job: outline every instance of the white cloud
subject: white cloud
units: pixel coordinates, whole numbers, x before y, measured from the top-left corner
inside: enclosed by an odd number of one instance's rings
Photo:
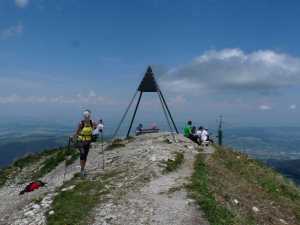
[[[271,106],[267,105],[261,105],[260,104],[259,109],[264,111],[269,110],[273,109],[272,108]]]
[[[15,5],[20,8],[24,8],[29,4],[29,0],[15,0]]]
[[[250,53],[246,53],[239,49],[226,49],[218,51],[208,51],[193,60],[191,63],[171,69],[160,77],[160,81],[163,86],[169,90],[181,93],[186,92],[208,92],[215,91],[224,93],[224,91],[234,92],[238,90],[238,93],[249,92],[259,93],[277,91],[282,88],[300,84],[300,58],[290,56],[290,55],[279,53],[269,50],[261,50]]]
[[[295,110],[297,106],[294,104],[293,104],[289,106],[290,111],[291,110]]]
[[[94,95],[92,97],[90,92],[88,95],[83,95],[79,94],[75,96],[49,96],[22,96],[15,94],[14,94],[7,96],[0,96],[0,104],[20,104],[24,103],[39,104],[44,103],[65,104],[111,104],[112,100],[108,98],[102,96],[98,96],[94,91]]]
[[[15,25],[9,27],[2,30],[0,30],[0,38],[1,40],[5,40],[10,38],[15,37],[23,33],[24,28],[22,24],[23,23],[17,23],[19,24]]]

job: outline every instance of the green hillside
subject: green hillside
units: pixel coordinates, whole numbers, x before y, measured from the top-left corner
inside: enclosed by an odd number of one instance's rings
[[[273,224],[291,224],[295,225],[300,224],[300,189],[288,179],[258,161],[251,159],[245,154],[239,153],[232,150],[216,147],[216,152],[209,157],[202,154],[198,155],[195,165],[195,169],[190,187],[189,187],[193,196],[201,206],[212,225],[247,224],[251,225],[260,224],[270,225]]]

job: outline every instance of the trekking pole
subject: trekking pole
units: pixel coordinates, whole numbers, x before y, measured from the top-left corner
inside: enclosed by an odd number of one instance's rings
[[[102,162],[102,168],[104,171],[105,163],[105,159],[104,150],[103,135],[103,129],[101,132],[101,147],[103,159]]]
[[[64,183],[67,170],[67,161],[65,156],[65,165],[63,179],[63,183]],[[68,151],[69,152],[70,152],[71,146],[71,137],[69,136],[67,149]]]

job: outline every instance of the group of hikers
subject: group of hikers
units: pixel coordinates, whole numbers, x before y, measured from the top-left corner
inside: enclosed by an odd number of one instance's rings
[[[208,129],[201,126],[197,129],[196,126],[193,126],[192,121],[188,121],[186,125],[183,130],[183,131],[185,137],[190,139],[194,142],[200,145],[203,144],[208,145],[209,143],[213,143],[213,141],[210,137],[209,134]]]
[[[81,176],[85,176],[85,166],[90,147],[91,143],[97,141],[98,137],[102,134],[104,127],[103,122],[101,119],[96,123],[92,121],[91,116],[91,111],[86,109],[83,113],[83,120],[81,120],[78,126],[75,134],[72,138],[80,152],[80,156]],[[192,121],[188,121],[186,125],[183,130],[184,136],[190,139],[196,143],[200,145],[204,143],[205,144],[209,144],[207,143],[213,142],[209,136],[208,130],[200,126],[197,130],[192,124]],[[143,125],[140,123],[136,129],[136,135],[140,135],[141,133],[158,132],[159,130],[156,125],[154,125],[148,129],[143,129]]]

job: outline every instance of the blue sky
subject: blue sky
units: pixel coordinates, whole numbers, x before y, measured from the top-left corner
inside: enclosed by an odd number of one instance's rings
[[[213,0],[192,1],[164,0],[107,1],[85,0],[1,0],[0,8],[0,119],[21,119],[27,116],[34,118],[53,118],[60,120],[79,117],[81,108],[91,108],[99,116],[116,121],[122,113],[148,65],[152,65],[176,119],[181,121],[189,118],[199,121],[213,121],[222,113],[228,120],[238,124],[299,125],[298,100],[300,96],[300,30],[300,1],[293,1],[241,0],[237,1]],[[151,120],[160,113],[157,98],[145,97],[139,116],[140,120],[147,118]]]

